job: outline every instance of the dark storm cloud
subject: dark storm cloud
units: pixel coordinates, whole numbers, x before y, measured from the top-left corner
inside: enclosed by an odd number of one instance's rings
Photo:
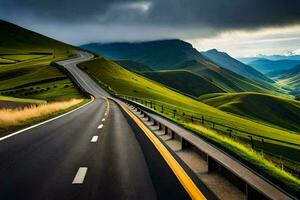
[[[300,24],[300,0],[61,0],[57,1],[51,0],[0,0],[0,18],[10,21],[42,33],[51,35],[59,39],[77,43],[75,38],[78,36],[78,42],[87,42],[81,38],[89,38],[95,40],[98,36],[100,40],[141,40],[165,38],[184,38],[205,37],[214,35],[222,32],[226,30],[232,30],[241,29],[250,30],[258,28],[279,26],[295,24]]]
[[[13,15],[28,13],[32,16],[48,20],[56,20],[62,22],[67,21],[80,22],[88,20],[109,24],[110,22],[136,25],[141,23],[153,25],[172,26],[181,26],[185,27],[198,25],[216,28],[243,28],[291,24],[300,22],[300,0],[149,0],[145,1],[133,0],[86,0],[82,1],[66,0],[55,1],[51,0],[1,0],[3,3],[1,10],[10,10]],[[139,9],[138,4],[142,10],[142,3],[146,6],[144,11]]]

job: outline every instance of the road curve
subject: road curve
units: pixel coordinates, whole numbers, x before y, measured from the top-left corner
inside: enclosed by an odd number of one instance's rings
[[[164,199],[189,199],[188,195],[167,165],[158,155],[154,148],[149,145],[143,146],[136,138],[137,130],[115,103],[106,99],[109,95],[101,88],[87,75],[76,67],[76,63],[92,58],[91,54],[84,52],[79,52],[79,58],[58,62],[70,71],[83,88],[96,97],[93,102],[69,114],[62,117],[8,138],[0,142],[0,199],[20,199],[24,200],[47,199]],[[148,156],[156,157],[150,163]]]

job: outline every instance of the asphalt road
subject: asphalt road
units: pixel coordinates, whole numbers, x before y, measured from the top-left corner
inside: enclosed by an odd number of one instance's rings
[[[81,52],[79,58],[61,62],[76,78],[81,85],[90,93],[97,97],[93,102],[67,115],[0,141],[0,199],[14,200],[56,199],[61,200],[80,199],[165,199],[169,197],[173,199],[185,199],[189,197],[173,173],[158,155],[154,147],[150,145],[143,145],[141,140],[137,140],[136,135],[138,131],[115,103],[104,99],[108,94],[103,90],[88,76],[74,65],[80,61],[91,59],[91,54]],[[150,159],[146,156],[154,156],[156,159]]]

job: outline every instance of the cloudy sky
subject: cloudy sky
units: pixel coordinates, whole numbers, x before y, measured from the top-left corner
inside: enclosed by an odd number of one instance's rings
[[[92,42],[135,41],[140,41],[171,38],[178,38],[190,41],[199,51],[214,48],[227,52],[235,57],[246,56],[251,56],[259,54],[279,54],[300,53],[300,0],[294,0],[86,0],[82,1],[74,0],[0,0],[0,18],[17,24],[55,38],[76,45]]]

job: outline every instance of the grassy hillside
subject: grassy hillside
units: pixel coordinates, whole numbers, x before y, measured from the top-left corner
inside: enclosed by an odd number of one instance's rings
[[[118,64],[127,69],[131,71],[139,72],[152,71],[154,71],[151,68],[146,65],[130,60],[114,60],[114,62],[118,63]]]
[[[203,102],[207,104],[215,107],[221,110],[232,113],[249,118],[254,120],[259,121],[265,122],[273,126],[277,126],[296,131],[296,132],[300,132],[300,102],[293,100],[275,96],[271,95],[262,94],[256,93],[242,93],[226,94],[218,94],[204,95],[200,97]]]
[[[95,52],[112,59],[123,59],[130,60],[137,63],[147,66],[154,70],[175,70],[179,69],[183,70],[187,70],[199,76],[204,80],[209,80],[208,84],[212,84],[224,91],[229,92],[241,92],[246,91],[268,93],[284,92],[270,83],[263,81],[259,83],[244,77],[226,69],[222,68],[205,57],[188,43],[180,40],[162,40],[160,41],[134,43],[117,43],[99,44],[95,43],[81,46],[82,47]],[[158,76],[155,80],[161,79]],[[178,85],[181,83],[176,83],[174,84]],[[189,83],[190,86],[193,83]],[[211,91],[215,93],[215,90]]]
[[[56,49],[73,49],[74,47],[37,33],[23,28],[11,23],[1,20],[0,21],[0,46],[2,50],[0,53],[7,53],[9,54],[13,52],[14,53],[22,53],[22,51],[18,52],[13,51],[15,50],[18,51],[24,49],[28,50],[37,51],[38,49],[39,54],[44,49],[45,49],[47,53],[51,48],[51,50]]]
[[[151,79],[161,83],[165,85],[175,89],[183,93],[184,93],[197,97],[203,94],[212,93],[224,92],[224,91],[213,83],[206,79],[199,76],[198,75],[186,70],[163,70],[165,71],[143,72],[144,73],[142,74]]]
[[[22,98],[37,99],[50,101],[63,100],[74,98],[82,98],[82,96],[67,77],[54,67],[49,64],[55,60],[68,58],[72,55],[71,51],[74,47],[60,42],[34,32],[28,30],[7,22],[0,20],[0,85],[0,95]]]
[[[146,78],[142,76],[126,70],[117,64],[110,61],[102,57],[82,63],[78,66],[87,71],[98,79],[104,84],[108,86],[117,93],[120,94],[139,97],[143,98],[154,99],[159,101],[166,102],[171,105],[177,106],[182,109],[190,110],[190,111],[202,113],[209,117],[213,118],[219,122],[245,130],[251,130],[260,135],[268,135],[272,137],[288,141],[292,141],[300,144],[300,136],[293,132],[288,132],[267,126],[229,114],[212,107],[193,99],[167,88],[163,85]]]

